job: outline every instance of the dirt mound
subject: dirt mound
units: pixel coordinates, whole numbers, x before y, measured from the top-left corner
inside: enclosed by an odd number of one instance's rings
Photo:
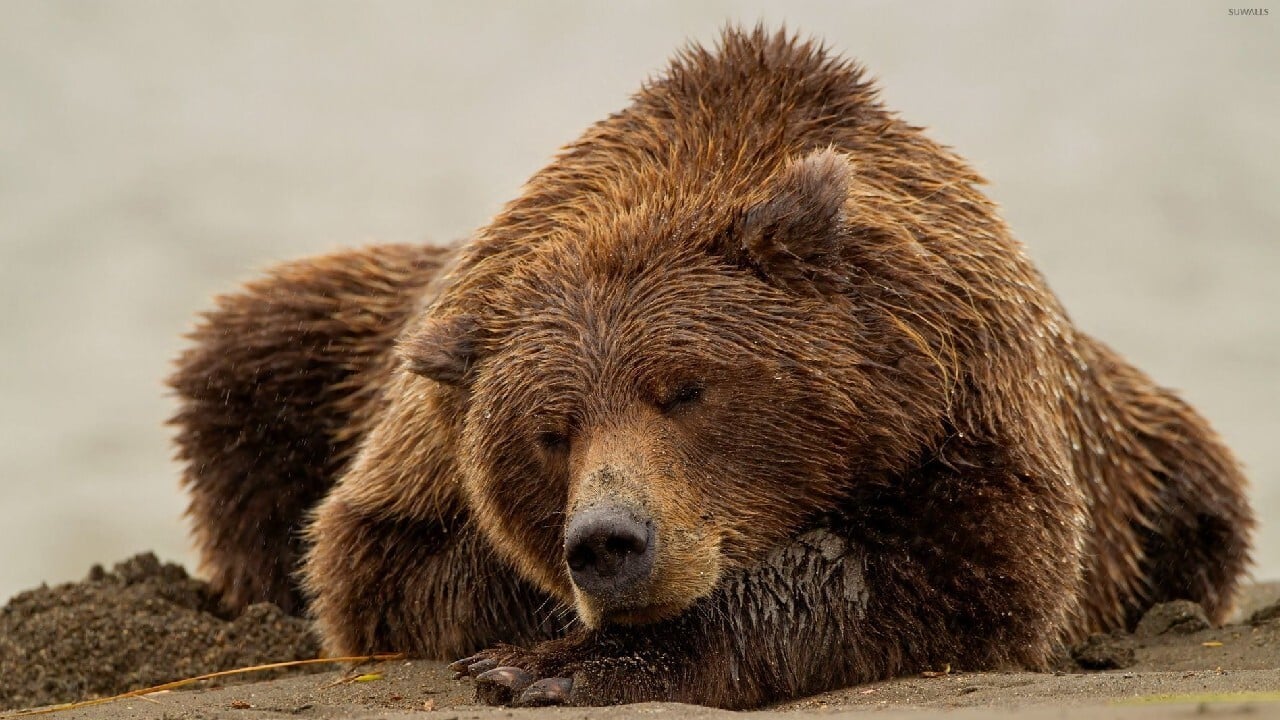
[[[34,589],[15,596],[0,612],[0,709],[27,707],[108,695],[211,672],[264,663],[317,657],[319,646],[304,620],[284,614],[272,604],[252,605],[236,618],[221,613],[206,584],[190,577],[180,565],[160,563],[154,554],[144,553],[116,565],[110,573],[96,565],[84,581]]]

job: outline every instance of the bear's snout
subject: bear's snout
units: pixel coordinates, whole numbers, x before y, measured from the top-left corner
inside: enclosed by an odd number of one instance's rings
[[[574,514],[568,522],[565,538],[565,557],[574,583],[581,591],[605,600],[625,594],[650,577],[653,568],[655,540],[652,521],[630,508],[619,504],[594,505]]]

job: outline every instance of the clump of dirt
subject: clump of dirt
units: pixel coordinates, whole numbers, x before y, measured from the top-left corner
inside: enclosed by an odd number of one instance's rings
[[[212,672],[265,663],[317,657],[320,648],[304,619],[288,616],[272,604],[252,605],[235,618],[221,612],[206,583],[192,578],[177,564],[161,564],[154,554],[144,553],[116,565],[110,572],[96,565],[84,581],[34,589],[17,595],[0,612],[0,709],[28,707],[109,695]]]
[[[1247,598],[1234,622],[1213,628],[1201,606],[1191,601],[1181,600],[1156,604],[1145,613],[1132,632],[1118,631],[1090,636],[1054,664],[1054,671],[1065,672],[1124,669],[1138,671],[1200,671],[1208,669],[1273,669],[1280,655],[1275,652],[1280,646],[1280,600],[1275,599],[1276,585],[1259,586],[1268,592],[1255,592],[1255,597]]]
[[[1246,623],[1252,626],[1258,626],[1273,621],[1280,620],[1280,599],[1252,613]]]
[[[1090,636],[1082,643],[1071,650],[1072,659],[1082,668],[1092,670],[1122,669],[1134,665],[1136,661],[1136,644],[1131,636],[1126,633],[1116,633],[1106,634],[1099,633]]]
[[[1134,630],[1134,634],[1139,637],[1150,638],[1169,633],[1186,635],[1202,631],[1211,627],[1203,608],[1199,604],[1185,600],[1178,600],[1155,605],[1146,612]]]

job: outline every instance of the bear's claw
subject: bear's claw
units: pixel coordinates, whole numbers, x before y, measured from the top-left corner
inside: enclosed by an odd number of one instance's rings
[[[563,648],[554,647],[528,650],[512,646],[499,646],[451,663],[448,667],[455,672],[455,679],[474,678],[476,699],[481,704],[509,706],[541,706],[573,704],[579,700],[574,698],[575,682],[580,658],[565,658]]]
[[[514,698],[532,683],[534,679],[530,673],[521,668],[510,666],[502,666],[485,671],[475,676],[477,695],[479,699],[488,704],[511,704]]]
[[[477,677],[485,673],[498,667],[499,663],[493,659],[481,659],[467,667],[467,674],[473,677]]]
[[[510,666],[503,666],[483,671],[475,676],[477,683],[495,683],[514,690],[522,690],[532,682],[532,675],[521,668]],[[476,665],[483,663],[497,664],[493,661],[482,661]]]
[[[539,680],[531,684],[520,696],[516,704],[523,706],[534,706],[557,705],[565,703],[569,700],[573,685],[572,678],[554,677]]]
[[[448,665],[448,669],[457,672],[466,673],[471,665],[485,658],[485,653],[481,652],[455,661]]]

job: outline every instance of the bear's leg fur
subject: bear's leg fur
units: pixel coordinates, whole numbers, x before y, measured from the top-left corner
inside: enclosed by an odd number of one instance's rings
[[[310,609],[330,655],[362,655],[377,652],[408,651],[418,657],[452,659],[498,642],[534,642],[557,636],[558,630],[570,622],[573,615],[516,576],[492,552],[462,515],[450,523],[384,516],[375,509],[355,507],[348,498],[327,499],[309,533],[317,542],[308,558],[306,573],[315,592]]]
[[[1185,598],[1201,604],[1214,624],[1225,622],[1233,608],[1239,581],[1249,564],[1250,535],[1255,521],[1247,500],[1246,481],[1230,451],[1203,418],[1170,391],[1151,385],[1127,398],[1138,428],[1137,437],[1155,463],[1152,471],[1159,485],[1146,522],[1135,527],[1144,549],[1140,572],[1150,590],[1143,601],[1128,609],[1126,620],[1131,627],[1152,604]]]
[[[1086,601],[1094,611],[1093,622],[1081,626],[1088,631],[1106,631],[1120,624],[1132,628],[1152,604],[1182,599],[1201,603],[1212,622],[1223,623],[1230,614],[1239,581],[1248,567],[1251,532],[1255,522],[1247,500],[1247,481],[1231,452],[1204,419],[1171,391],[1159,386],[1101,342],[1081,335],[1083,354],[1094,371],[1096,406],[1083,406],[1100,412],[1083,428],[1120,428],[1105,434],[1106,454],[1092,448],[1097,441],[1076,431],[1083,447],[1076,450],[1077,477],[1094,481],[1094,578],[1087,586]],[[1109,596],[1103,589],[1122,587],[1123,591]],[[1126,558],[1133,564],[1124,570]]]
[[[1178,458],[1197,446],[1171,445],[1166,438],[1159,440],[1156,452],[1171,460],[1168,471],[1157,475],[1163,483],[1156,503],[1163,511],[1152,527],[1139,528],[1144,550],[1142,573],[1151,588],[1149,601],[1131,612],[1127,621],[1134,625],[1151,604],[1189,598],[1203,606],[1209,619],[1216,624],[1224,623],[1233,609],[1240,578],[1245,575],[1249,560],[1249,534],[1253,524],[1253,517],[1240,487],[1228,487],[1235,467],[1213,468],[1213,454],[1198,454],[1193,458]]]
[[[195,344],[180,357],[170,382],[181,404],[171,423],[177,427],[178,459],[185,464],[183,482],[192,496],[188,511],[205,573],[226,607],[235,610],[253,602],[271,601],[290,613],[302,612],[301,598],[292,577],[303,551],[300,530],[306,513],[321,499],[345,464],[362,432],[363,419],[387,370],[394,339],[414,310],[423,286],[432,278],[449,251],[425,246],[382,245],[281,264],[233,294],[222,296],[189,335]]]
[[[774,550],[765,562],[726,578],[716,592],[673,620],[649,625],[587,629],[526,649],[503,645],[455,663],[457,670],[477,677],[480,699],[492,703],[589,705],[644,701],[678,701],[732,708],[750,708],[781,699],[911,672],[954,668],[1045,667],[1074,609],[1080,580],[1083,510],[1080,498],[1002,464],[981,447],[933,459],[910,477],[866,485],[852,510]]]
[[[348,471],[319,506],[307,531],[310,546],[302,572],[312,614],[330,655],[359,655],[380,651],[404,651],[420,657],[450,659],[500,641],[531,642],[556,637],[574,616],[512,571],[479,534],[458,491],[454,451],[461,414],[455,396],[407,372],[396,372],[389,380],[389,399]]]

